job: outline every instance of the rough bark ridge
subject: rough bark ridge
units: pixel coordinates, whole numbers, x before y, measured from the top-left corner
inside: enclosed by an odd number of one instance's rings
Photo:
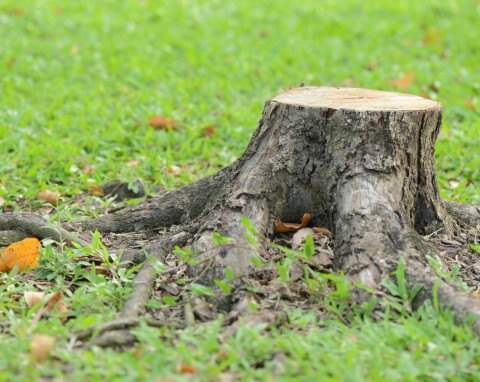
[[[273,232],[275,217],[287,221],[297,221],[306,212],[313,215],[313,225],[327,227],[335,236],[335,266],[353,280],[367,286],[379,287],[382,279],[390,277],[402,256],[407,264],[406,274],[410,285],[424,285],[417,299],[418,304],[431,297],[432,287],[437,277],[427,260],[429,256],[441,261],[440,253],[422,237],[438,230],[449,236],[465,227],[480,224],[480,211],[477,207],[446,203],[440,197],[435,175],[434,144],[441,125],[441,104],[411,95],[350,88],[304,87],[287,90],[266,103],[262,119],[244,154],[240,159],[217,174],[153,200],[147,204],[131,208],[84,223],[76,227],[85,231],[96,229],[105,232],[124,232],[181,225],[191,234],[190,245],[208,263],[208,267],[192,269],[192,274],[205,282],[223,277],[223,267],[230,266],[238,274],[248,274],[250,257],[258,255],[247,244],[240,221],[243,216],[250,219],[260,234],[268,238]],[[460,321],[470,313],[480,319],[480,302],[445,281],[441,281],[438,290],[439,301],[455,310]],[[234,239],[237,245],[212,249],[211,238],[214,231]],[[474,329],[480,333],[480,320],[476,319]],[[9,227],[16,231],[22,227]]]

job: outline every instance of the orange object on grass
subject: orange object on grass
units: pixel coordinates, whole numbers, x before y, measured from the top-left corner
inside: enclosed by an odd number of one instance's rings
[[[23,271],[27,269],[33,269],[39,265],[38,261],[40,254],[38,250],[42,246],[37,238],[28,238],[18,242],[13,243],[3,250],[3,251],[0,255],[0,272],[9,272],[14,269],[15,266],[18,266],[19,271]]]

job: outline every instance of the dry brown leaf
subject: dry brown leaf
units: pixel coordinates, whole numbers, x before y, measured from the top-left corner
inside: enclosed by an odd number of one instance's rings
[[[449,179],[447,183],[449,188],[450,189],[455,189],[459,187],[460,183],[460,182],[454,179],[450,179],[450,181]]]
[[[41,292],[25,291],[24,294],[24,298],[26,302],[28,307],[31,308],[36,305],[40,303],[44,300],[45,296],[45,292]]]
[[[465,99],[464,103],[466,107],[472,110],[475,110],[476,108],[474,103],[470,97],[469,97]]]
[[[314,234],[315,234],[313,229],[311,228],[303,228],[301,229],[300,229],[293,235],[292,240],[292,249],[297,250],[301,249],[305,241],[307,236],[311,236],[313,238]]]
[[[378,62],[374,61],[372,61],[368,63],[366,68],[368,71],[372,71],[376,70],[376,69],[378,66]]]
[[[106,267],[100,266],[96,266],[95,269],[95,274],[98,275],[110,275],[111,273],[111,271]],[[90,273],[91,273],[92,267],[86,267],[86,269],[85,270]]]
[[[104,192],[102,188],[100,187],[95,185],[91,185],[90,188],[90,194],[93,196],[98,197],[102,197],[104,196]]]
[[[214,136],[215,134],[215,130],[216,130],[215,126],[207,126],[203,131],[203,136],[206,137],[210,138]]]
[[[296,223],[285,223],[278,219],[275,220],[275,232],[278,233],[292,233],[296,232],[302,228],[306,227],[310,221],[312,216],[308,213],[305,213],[302,218],[300,224]]]
[[[187,364],[183,364],[185,365],[181,365],[178,371],[179,374],[196,374],[196,369],[193,365]]]
[[[150,117],[149,124],[153,129],[160,130],[165,130],[174,129],[175,127],[175,121],[162,116],[155,116],[151,118]]]
[[[413,71],[410,71],[400,78],[396,80],[394,80],[388,81],[388,84],[399,90],[406,91],[410,88],[410,87],[415,81],[415,76]]]
[[[125,166],[126,165],[128,167],[138,167],[140,165],[140,161],[138,160],[134,160],[132,161],[126,162]]]
[[[56,338],[51,336],[40,334],[35,334],[32,338],[30,345],[30,354],[34,357],[35,361],[39,363],[47,359],[53,349],[54,349]]]
[[[28,238],[19,242],[13,243],[3,250],[3,251],[0,255],[0,272],[10,272],[17,265],[20,272],[25,270],[29,267],[30,271],[39,265],[38,261],[40,254],[38,250],[42,246],[37,238]]]
[[[424,46],[428,46],[437,45],[441,42],[441,31],[437,29],[433,28],[426,31],[423,37],[422,42]]]
[[[64,296],[62,291],[55,292],[48,300],[46,305],[48,313],[49,312],[51,312],[57,314],[61,314],[67,312],[67,309],[64,302]]]
[[[22,17],[25,15],[25,10],[22,8],[11,8],[7,13],[11,15]]]
[[[82,172],[88,175],[94,174],[93,173],[94,171],[92,166],[90,165],[86,165],[82,168]]]
[[[55,206],[59,203],[58,202],[62,200],[63,196],[62,194],[61,194],[47,189],[42,191],[37,195],[37,200],[41,200],[54,206]]]
[[[333,233],[329,230],[327,228],[319,227],[312,227],[313,231],[317,234],[320,234],[327,237],[331,238],[333,237]]]
[[[178,175],[182,173],[182,168],[178,166],[172,165],[168,167],[167,172],[170,175]]]

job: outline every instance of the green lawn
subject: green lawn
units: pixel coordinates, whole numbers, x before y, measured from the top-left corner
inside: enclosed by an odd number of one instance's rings
[[[86,218],[94,213],[90,188],[116,179],[131,182],[140,177],[152,195],[158,186],[169,189],[190,183],[229,164],[242,153],[261,116],[264,102],[286,88],[300,84],[361,87],[409,92],[433,98],[444,105],[443,129],[436,147],[438,176],[444,197],[474,204],[480,203],[480,79],[478,26],[480,3],[476,0],[370,2],[304,0],[299,3],[285,0],[243,1],[198,0],[52,1],[0,0],[0,208],[6,211],[36,210],[40,205],[35,196],[44,189],[57,190],[66,196],[58,208],[66,219]],[[313,316],[290,312],[290,326],[266,331],[248,325],[223,342],[218,341],[220,323],[175,334],[167,329],[137,328],[138,347],[123,353],[95,348],[85,351],[71,349],[73,333],[112,318],[125,299],[133,275],[118,275],[116,284],[99,276],[81,284],[68,296],[74,317],[63,326],[57,317],[35,322],[35,309],[28,309],[20,295],[34,287],[24,276],[0,275],[0,380],[171,380],[298,380],[365,381],[476,380],[480,369],[480,343],[468,328],[454,326],[449,314],[430,307],[394,320],[388,317],[375,323],[353,316],[346,325],[334,320],[319,323]],[[36,366],[29,353],[29,344],[34,333],[46,333],[57,338],[56,347],[48,360]],[[175,131],[155,131],[147,123],[155,114],[176,120]],[[72,265],[54,279],[58,288],[66,289],[76,268]],[[403,90],[396,81],[413,72],[414,80]],[[182,174],[169,174],[170,165],[182,167]],[[195,373],[191,376],[183,365],[191,366]],[[278,354],[286,359],[277,362]]]

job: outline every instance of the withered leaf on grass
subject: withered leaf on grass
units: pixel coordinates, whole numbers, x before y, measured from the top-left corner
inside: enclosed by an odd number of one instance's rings
[[[150,117],[149,124],[151,128],[158,130],[165,130],[174,129],[176,124],[174,120],[167,118],[163,116],[155,116],[151,118]]]
[[[296,223],[285,223],[278,219],[275,220],[275,232],[278,233],[292,233],[296,232],[302,228],[306,227],[310,221],[312,217],[310,213],[305,213],[302,218],[300,224]]]
[[[327,228],[319,227],[313,227],[312,229],[316,234],[320,234],[329,238],[331,238],[333,237],[333,233],[329,230]]]
[[[60,314],[67,312],[67,309],[64,302],[64,295],[62,291],[58,291],[51,296],[47,302],[46,306],[48,311],[53,313]]]
[[[182,364],[178,369],[178,373],[181,374],[196,374],[196,369],[193,365],[189,364]]]
[[[182,173],[182,168],[178,166],[172,165],[168,167],[167,172],[170,175],[178,175]]]
[[[442,38],[441,31],[438,29],[430,29],[425,32],[425,33],[422,40],[423,45],[427,47],[430,46],[435,45],[439,45],[441,41],[441,36]]]
[[[415,81],[415,77],[414,72],[410,71],[400,78],[396,80],[394,80],[388,81],[388,84],[392,86],[396,89],[404,91],[407,91],[410,87]]]
[[[206,127],[203,131],[203,136],[206,137],[210,138],[214,136],[215,134],[215,126],[211,126],[213,125]]]
[[[102,197],[104,196],[104,192],[102,188],[102,187],[95,185],[90,185],[90,194],[95,197]]]
[[[37,200],[40,200],[55,206],[63,199],[63,195],[59,193],[47,189],[42,191],[37,195]]]
[[[43,292],[29,291],[25,291],[24,294],[24,298],[28,307],[31,308],[36,305],[40,303],[44,300],[45,296],[45,293]]]
[[[23,240],[12,244],[6,247],[0,255],[0,272],[10,272],[16,265],[20,272],[28,269],[32,270],[39,265],[38,260],[40,256],[39,249],[41,245],[38,239],[34,238],[27,238]]]
[[[475,104],[471,98],[469,97],[465,99],[464,103],[466,107],[472,110],[475,110],[476,109]]]
[[[35,334],[32,338],[30,345],[30,354],[32,355],[36,362],[40,363],[46,359],[54,348],[56,340],[54,337],[46,335],[40,334]]]

